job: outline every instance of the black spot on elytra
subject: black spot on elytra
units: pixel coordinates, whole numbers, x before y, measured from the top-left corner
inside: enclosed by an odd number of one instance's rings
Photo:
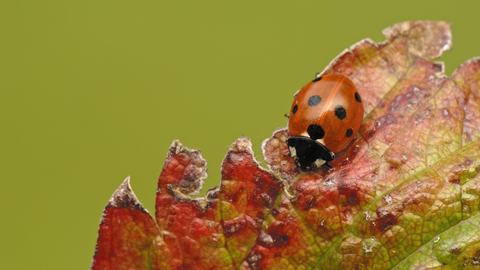
[[[341,120],[345,119],[346,115],[346,112],[342,105],[341,106],[340,104],[335,107],[335,115]]]
[[[307,131],[308,135],[309,133],[310,138],[314,140],[321,139],[324,137],[325,133],[323,129],[320,125],[313,124],[313,125],[308,126]]]
[[[316,82],[321,80],[322,78],[323,77],[318,77],[313,80],[312,81],[312,82]]]
[[[358,92],[355,92],[355,98],[357,102],[361,103],[362,101],[360,96]]]
[[[352,129],[348,129],[346,132],[346,137],[351,137],[353,134],[353,130]]]
[[[318,105],[320,103],[321,99],[321,97],[317,95],[313,95],[315,96],[311,96],[308,101],[308,105],[312,107]]]
[[[292,113],[295,114],[297,112],[298,108],[298,107],[299,106],[295,105],[292,110]]]

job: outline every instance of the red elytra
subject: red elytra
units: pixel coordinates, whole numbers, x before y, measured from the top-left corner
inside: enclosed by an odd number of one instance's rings
[[[327,162],[334,159],[333,154],[342,150],[351,142],[358,131],[362,122],[364,109],[358,90],[352,81],[347,77],[337,74],[320,76],[310,82],[305,86],[296,94],[291,108],[288,125],[289,132],[296,136],[309,138],[319,143],[332,152],[331,158],[319,158]],[[292,153],[292,148],[296,148],[299,143],[289,143],[291,156],[296,157],[296,153]],[[324,165],[321,161],[317,166]],[[307,154],[311,158],[311,154]]]

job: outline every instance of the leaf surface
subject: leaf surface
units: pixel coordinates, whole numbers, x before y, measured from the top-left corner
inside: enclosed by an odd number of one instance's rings
[[[209,191],[205,198],[190,198],[199,192],[207,175],[206,163],[199,150],[190,150],[175,140],[169,150],[158,184],[156,203],[156,223],[131,192],[128,178],[113,195],[103,214],[92,269],[380,269],[436,269],[441,267],[476,269],[480,263],[480,59],[469,60],[458,68],[450,79],[445,76],[443,63],[432,62],[429,58],[436,58],[451,47],[450,25],[443,22],[416,21],[397,24],[384,30],[387,41],[376,43],[368,39],[361,41],[339,55],[321,74],[339,73],[350,77],[360,91],[365,110],[364,121],[354,141],[331,162],[334,170],[322,168],[309,172],[300,171],[289,156],[285,140],[291,136],[286,129],[277,129],[261,146],[268,169],[264,169],[255,159],[248,137],[240,137],[228,151],[221,168],[222,178],[220,186]]]

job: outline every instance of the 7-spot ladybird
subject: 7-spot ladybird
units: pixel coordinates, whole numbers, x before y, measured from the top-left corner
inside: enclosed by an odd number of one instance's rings
[[[323,165],[332,168],[328,163],[334,159],[336,153],[342,150],[351,142],[358,131],[362,122],[364,110],[361,98],[355,85],[350,79],[342,75],[335,74],[320,76],[311,81],[295,94],[288,123],[288,128],[290,133],[295,136],[286,140],[290,152],[290,156],[294,158],[295,164],[303,170],[311,170]]]

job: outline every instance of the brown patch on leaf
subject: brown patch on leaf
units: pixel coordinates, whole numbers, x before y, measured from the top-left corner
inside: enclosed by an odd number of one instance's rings
[[[450,183],[459,184],[461,183],[461,177],[470,172],[471,172],[471,170],[470,166],[473,162],[469,159],[467,157],[464,163],[453,166],[448,174],[448,178],[447,179]],[[475,171],[475,175],[479,172]]]
[[[456,244],[454,244],[454,245],[450,247],[449,251],[451,254],[458,255],[462,253],[462,250],[460,246]]]
[[[242,232],[243,233],[248,230],[255,232],[258,230],[257,225],[254,219],[248,216],[241,216],[243,217],[238,217],[228,221],[224,222],[223,221],[224,233],[225,237],[229,238],[235,234]]]
[[[398,224],[398,219],[396,215],[388,211],[379,209],[378,211],[377,209],[377,214],[378,218],[374,219],[370,224],[370,228],[371,232],[372,235],[376,235],[383,234],[393,226]]]
[[[347,184],[343,182],[343,183],[340,184],[338,188],[340,196],[344,196],[345,203],[351,206],[354,206],[359,205],[360,201],[360,197],[359,193],[360,191],[358,186],[351,184]]]

